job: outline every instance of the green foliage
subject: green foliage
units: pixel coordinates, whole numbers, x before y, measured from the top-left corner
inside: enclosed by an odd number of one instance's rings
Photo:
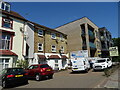
[[[118,57],[113,57],[113,59],[111,60],[115,61],[120,62],[120,37],[118,38],[113,38],[113,40],[114,46],[118,46],[119,57],[118,55]]]
[[[16,65],[18,66],[16,67],[25,68],[25,70],[28,66],[28,61],[26,60],[17,60]]]

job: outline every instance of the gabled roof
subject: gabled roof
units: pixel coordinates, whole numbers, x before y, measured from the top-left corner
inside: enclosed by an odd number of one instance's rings
[[[93,22],[94,21],[91,21],[88,17],[84,16],[85,17],[79,18],[77,19],[64,24],[57,27],[55,29],[59,28],[66,25],[77,21],[85,18],[92,22],[95,26],[99,27],[94,23]]]
[[[8,12],[4,10],[0,9],[2,12],[4,14],[17,18],[31,23],[35,25],[36,26],[44,28],[49,30],[63,34],[66,36],[67,36],[67,35],[54,29],[49,28],[45,26],[37,24],[37,23],[30,21],[26,19],[22,16],[16,12],[12,11]]]
[[[28,21],[29,22],[35,25],[36,26],[44,28],[47,30],[49,30],[62,34],[64,34],[66,37],[67,35],[61,32],[54,29],[52,29],[42,25],[40,25],[34,22]]]
[[[21,19],[25,21],[27,21],[25,18],[16,12],[12,11],[8,12],[9,11],[2,10],[0,8],[0,11],[3,13],[1,14],[5,14],[16,18]]]

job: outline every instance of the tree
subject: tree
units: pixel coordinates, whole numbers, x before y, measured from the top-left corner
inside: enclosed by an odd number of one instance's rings
[[[28,61],[26,60],[17,60],[16,65],[17,63],[17,67],[24,68],[26,69],[28,66]]]
[[[118,48],[119,56],[115,57],[113,57],[113,61],[119,61],[120,63],[120,37],[116,38],[113,38],[113,41],[114,45],[112,46],[117,46]]]

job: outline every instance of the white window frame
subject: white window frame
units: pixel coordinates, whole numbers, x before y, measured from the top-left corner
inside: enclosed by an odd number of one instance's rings
[[[55,60],[55,68],[58,68],[59,66],[58,60]]]
[[[43,30],[38,30],[38,36],[43,36]]]
[[[10,47],[11,47],[11,36],[8,35],[5,35],[5,38],[4,39],[2,38],[1,41],[4,41],[5,43],[4,43],[5,44],[4,47],[2,48],[2,46],[1,47],[2,50],[10,50]],[[10,37],[10,39],[7,38]],[[7,48],[8,46],[9,48]],[[3,43],[2,43],[3,46]],[[4,34],[3,34],[4,35]],[[3,37],[3,36],[2,36]],[[9,44],[8,44],[9,43]],[[8,45],[9,45],[9,46]]]
[[[51,37],[52,39],[56,39],[56,33],[51,33]]]
[[[64,51],[64,47],[63,46],[60,47],[61,49],[62,54]]]
[[[53,46],[52,44],[51,49],[52,52],[56,52],[56,46],[54,44]],[[52,47],[54,46],[55,48]]]
[[[38,43],[38,51],[43,51],[43,44],[41,43]],[[39,46],[41,49],[42,50],[39,50]],[[41,46],[39,45],[41,44]]]
[[[3,60],[1,61],[0,62],[1,65],[2,63],[2,69],[7,68],[9,67],[10,58],[0,58],[0,60]],[[6,60],[6,59],[9,60],[7,63]],[[8,65],[8,67],[4,67],[7,65]]]
[[[1,4],[1,8],[0,6],[1,9],[6,10],[6,6],[8,6],[8,10],[6,11],[10,11],[10,5],[4,2],[2,2],[0,4]],[[2,7],[2,3],[4,4],[4,9]]]

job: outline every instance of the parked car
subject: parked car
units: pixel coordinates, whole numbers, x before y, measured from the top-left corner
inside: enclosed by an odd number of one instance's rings
[[[44,77],[46,77],[52,79],[53,77],[54,72],[52,68],[47,64],[37,64],[35,65],[28,66],[30,67],[25,71],[28,72],[28,77],[30,78],[34,78],[38,81],[42,79]]]
[[[93,65],[93,69],[96,70],[102,70],[108,68],[112,66],[112,61],[108,58],[100,58],[102,59],[97,59],[95,63]]]
[[[23,70],[25,69],[21,68],[5,68],[7,69],[3,69],[0,73],[0,85],[4,88],[9,86],[10,85],[14,85],[18,83],[26,83],[27,85],[28,81],[28,78],[27,77],[28,73]]]
[[[84,58],[78,58],[80,59],[74,60],[72,62],[72,72],[79,71],[84,71],[88,72],[89,68],[90,70],[90,65],[88,61],[88,59]]]

